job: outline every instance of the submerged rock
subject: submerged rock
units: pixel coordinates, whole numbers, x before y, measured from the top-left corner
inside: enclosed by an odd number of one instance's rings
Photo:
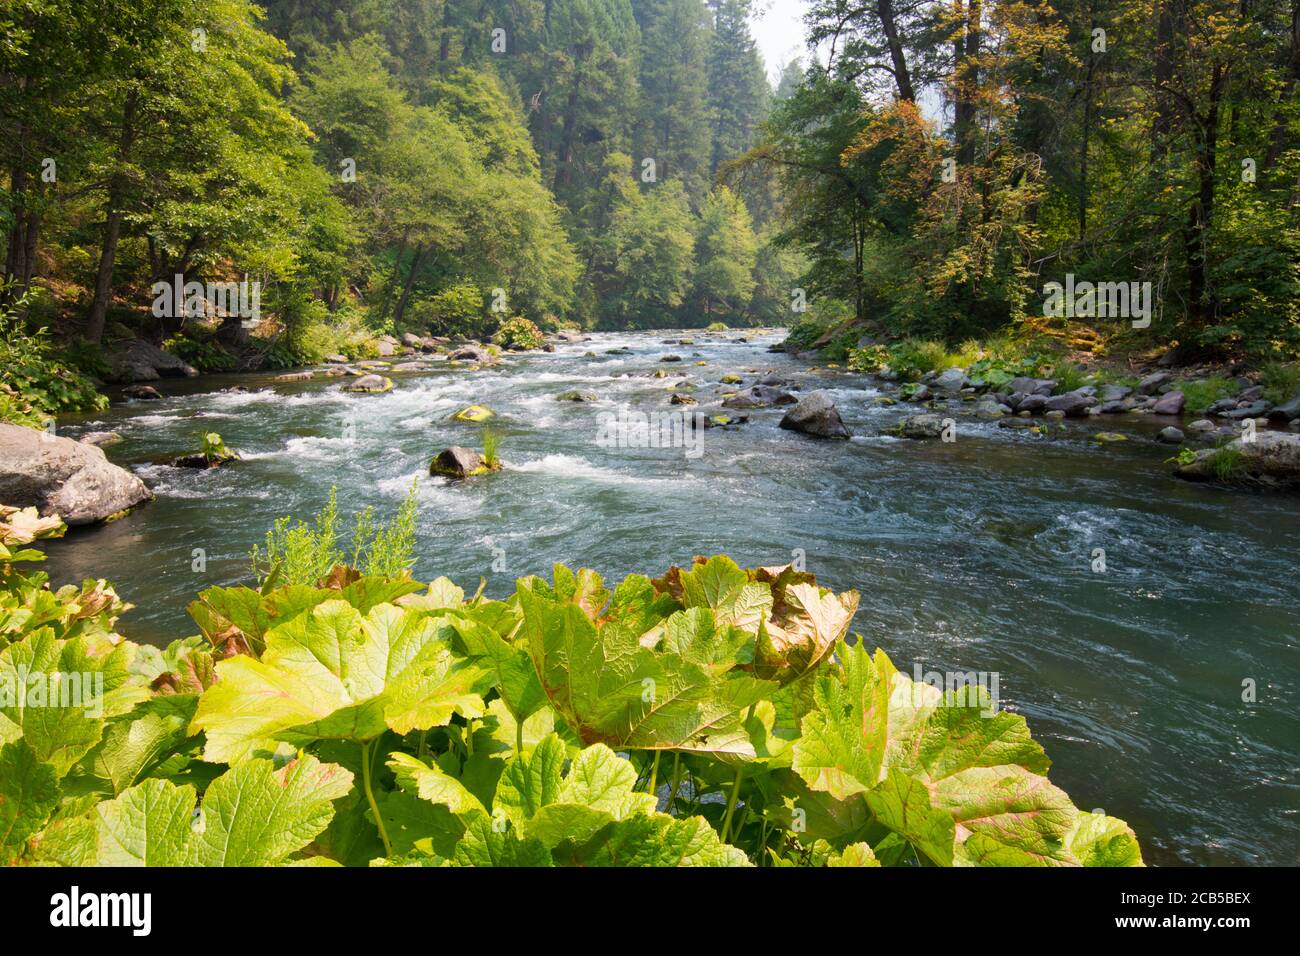
[[[16,507],[37,507],[42,515],[58,514],[70,526],[86,524],[107,519],[153,497],[142,481],[132,473],[109,462],[100,447],[21,426],[0,422],[0,502]]]
[[[674,392],[670,398],[670,404],[675,405],[697,405],[697,400],[691,396],[678,392]]]
[[[84,434],[78,439],[81,443],[98,446],[102,446],[115,444],[123,440],[123,436],[119,433],[115,431],[92,431]]]
[[[1165,443],[1172,444],[1179,444],[1183,442],[1185,438],[1184,432],[1176,427],[1169,426],[1158,432],[1158,440]]]
[[[145,385],[130,385],[122,390],[122,394],[129,399],[154,401],[152,400],[159,400],[163,397],[156,389],[151,386]]]
[[[313,373],[310,371],[293,372],[285,373],[275,376],[275,381],[284,382],[307,381],[313,379]]]
[[[758,408],[773,405],[791,405],[799,401],[795,396],[780,389],[768,386],[756,385],[740,391],[725,399],[722,403],[725,407],[748,408]]]
[[[475,423],[485,421],[495,416],[494,412],[488,407],[484,405],[471,405],[457,411],[450,416],[451,420],[462,422]]]
[[[556,396],[557,401],[564,401],[582,403],[599,402],[599,398],[594,392],[574,389],[563,392]]]
[[[838,439],[848,439],[852,435],[843,423],[837,408],[825,390],[816,390],[801,398],[780,421],[780,428],[798,431],[818,437]]]
[[[681,356],[673,354],[665,355],[660,357],[659,361],[667,363],[676,362],[681,362],[682,360]]]

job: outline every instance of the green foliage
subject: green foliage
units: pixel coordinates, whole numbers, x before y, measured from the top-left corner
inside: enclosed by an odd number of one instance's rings
[[[1293,363],[1271,362],[1265,364],[1261,370],[1261,382],[1264,386],[1264,398],[1276,404],[1286,402],[1300,392],[1300,365]]]
[[[481,290],[471,283],[458,282],[440,291],[427,300],[427,312],[424,308],[412,316],[411,321],[415,324],[432,328],[437,334],[452,335],[479,335],[484,313],[484,301]]]
[[[357,569],[367,575],[396,578],[409,571],[414,559],[414,533],[418,512],[417,487],[415,483],[390,522],[377,521],[371,506],[355,514],[350,539],[350,552],[344,554],[338,511],[336,489],[332,488],[327,504],[309,522],[297,521],[288,516],[278,519],[266,535],[264,548],[254,546],[251,556],[253,576],[260,582],[311,585],[328,578],[340,566]]]
[[[230,371],[236,367],[236,360],[211,337],[196,337],[183,333],[164,340],[162,348],[181,358],[200,372],[211,373]]]
[[[1056,379],[1057,383],[1055,391],[1058,395],[1073,391],[1087,384],[1089,377],[1087,371],[1075,364],[1067,361],[1063,361],[1056,364],[1052,370],[1052,377]]]
[[[633,574],[610,592],[594,572],[556,566],[553,581],[525,577],[506,602],[470,597],[444,577],[419,586],[396,564],[373,575],[338,566],[313,584],[300,571],[336,559],[334,502],[295,542],[274,533],[281,571],[259,589],[210,587],[189,608],[201,633],[160,650],[126,641],[112,630],[123,606],[103,583],[51,592],[41,576],[16,573],[11,565],[41,556],[25,545],[62,532],[61,521],[0,508],[0,678],[55,672],[96,675],[93,708],[70,696],[34,708],[0,698],[0,863],[64,865],[841,866],[910,865],[1141,865],[1137,840],[1123,821],[1078,810],[1045,776],[1049,761],[1020,716],[993,712],[982,689],[938,690],[900,675],[884,653],[844,641],[859,596],[833,593],[794,567],[743,569],[720,555],[651,579]]]
[[[710,322],[706,329],[711,332],[722,332],[727,331],[728,327],[726,323],[720,321]]]
[[[108,404],[107,397],[99,393],[94,383],[79,372],[61,362],[47,329],[29,330],[22,314],[31,297],[26,293],[14,300],[8,298],[14,289],[10,283],[0,286],[0,420],[41,429],[52,416],[65,411],[103,410]]]
[[[1237,394],[1241,388],[1235,380],[1215,376],[1203,379],[1181,383],[1179,387],[1185,398],[1185,405],[1188,411],[1195,412],[1202,411],[1219,399]]]
[[[218,432],[205,432],[200,435],[200,454],[211,463],[216,463],[236,459],[240,456],[227,446]]]
[[[482,434],[483,456],[484,461],[490,469],[495,469],[499,463],[498,449],[501,437],[492,429],[485,429]]]
[[[540,329],[531,321],[522,317],[514,317],[503,322],[493,337],[493,342],[505,348],[524,350],[533,350],[541,348],[544,343],[544,338]]]

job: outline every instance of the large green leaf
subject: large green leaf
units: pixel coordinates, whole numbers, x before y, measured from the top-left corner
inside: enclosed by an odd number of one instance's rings
[[[576,578],[558,566],[554,591],[538,579],[520,580],[518,594],[524,618],[523,631],[542,686],[555,709],[587,744],[601,742],[616,748],[669,749],[753,757],[755,752],[744,726],[744,711],[777,690],[776,684],[757,679],[733,667],[717,666],[689,636],[664,649],[644,645],[658,643],[667,631],[690,630],[699,617],[680,610],[681,624],[657,616],[670,606],[656,599],[648,580],[634,576],[625,581],[605,610],[606,592],[595,574],[585,571]]]
[[[271,760],[253,759],[231,769],[210,784],[196,813],[194,788],[153,778],[96,807],[99,834],[99,862],[106,866],[274,866],[304,847],[327,826],[334,812],[330,801],[345,796],[352,787],[352,774],[337,765],[323,764],[310,756],[303,756],[276,770]]]
[[[430,816],[431,831],[423,849],[461,865],[553,865],[619,866],[746,865],[744,853],[720,842],[715,831],[699,816],[682,821],[656,811],[657,797],[636,790],[637,773],[631,764],[600,743],[587,748],[566,764],[567,747],[558,735],[549,735],[528,753],[510,759],[501,775],[490,807],[485,806],[448,773],[405,755],[394,754],[390,763],[403,790],[438,805],[460,820],[464,832],[451,854],[439,843],[447,833],[444,823]],[[409,811],[398,823],[406,823],[414,817]]]
[[[400,734],[447,724],[454,713],[476,718],[485,712],[481,695],[491,680],[486,670],[454,654],[442,619],[389,604],[376,605],[365,617],[345,600],[329,600],[267,631],[262,660],[240,655],[217,664],[218,683],[203,693],[190,731],[206,733],[205,759],[231,763],[261,750],[272,751],[277,740],[302,745],[321,739],[369,741],[390,728]]]
[[[862,646],[839,645],[840,671],[816,681],[814,709],[803,719],[803,735],[795,745],[793,767],[811,790],[825,792],[839,801],[864,800],[874,822],[903,839],[920,858],[937,865],[1109,865],[1119,861],[1141,863],[1135,837],[1122,822],[1106,818],[1088,821],[1046,777],[1049,761],[1020,716],[991,708],[984,692],[940,691],[899,675],[883,651],[870,655]]]
[[[27,839],[39,831],[58,805],[60,793],[56,768],[49,763],[43,762],[31,746],[21,739],[0,746],[0,866],[12,863],[24,849]]]
[[[51,763],[61,777],[99,742],[106,720],[130,710],[135,703],[151,696],[142,678],[132,673],[130,665],[136,646],[125,642],[113,647],[83,636],[67,641],[56,639],[47,628],[0,651],[0,743],[23,738],[41,760]]]

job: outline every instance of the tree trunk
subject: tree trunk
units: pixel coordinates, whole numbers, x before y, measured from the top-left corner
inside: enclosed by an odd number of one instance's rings
[[[1224,82],[1224,67],[1217,62],[1212,69],[1208,112],[1200,124],[1196,164],[1199,188],[1190,210],[1185,249],[1188,277],[1188,314],[1194,325],[1205,326],[1212,320],[1216,311],[1213,292],[1209,285],[1206,249],[1215,206],[1215,174],[1217,158],[1217,138],[1220,108]]]
[[[397,304],[394,316],[394,325],[399,328],[412,290],[417,272],[426,252],[426,247],[419,243],[415,249],[409,270],[400,299]]]
[[[957,158],[960,165],[973,165],[975,154],[974,125],[976,110],[975,98],[979,80],[977,61],[980,45],[980,24],[982,13],[982,0],[968,0],[964,12],[961,0],[954,0],[954,10],[957,16],[958,25],[954,38],[954,81],[956,88],[956,100],[954,114],[954,132],[957,148]]]
[[[893,68],[899,99],[909,102],[915,102],[915,94],[903,47],[898,32],[895,12],[893,8],[893,0],[877,0],[877,11],[886,40]]]
[[[113,267],[124,212],[123,208],[127,183],[125,174],[118,170],[112,177],[108,197],[104,239],[91,308],[85,332],[86,342],[99,343],[102,339],[105,324],[107,307],[111,292]],[[134,122],[139,93],[133,89],[126,97],[123,112],[123,124],[118,152],[118,162],[124,162],[128,157],[134,137]]]
[[[1156,111],[1152,126],[1152,148],[1154,156],[1163,156],[1167,149],[1167,140],[1172,127],[1173,102],[1166,90],[1174,75],[1175,12],[1174,7],[1176,0],[1161,0],[1158,16],[1154,65],[1154,77],[1156,85],[1155,101]]]

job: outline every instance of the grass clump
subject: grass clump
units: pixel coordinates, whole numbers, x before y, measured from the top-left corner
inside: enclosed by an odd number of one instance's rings
[[[1241,390],[1239,384],[1234,380],[1219,376],[1183,383],[1179,386],[1185,397],[1186,408],[1190,411],[1202,411],[1219,399],[1235,395]]]
[[[500,438],[496,432],[487,428],[482,434],[483,450],[483,459],[488,468],[493,469],[497,468],[500,462],[498,451]]]

